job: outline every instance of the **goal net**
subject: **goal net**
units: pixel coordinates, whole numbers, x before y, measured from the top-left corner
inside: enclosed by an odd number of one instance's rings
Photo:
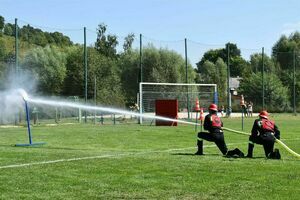
[[[178,102],[178,118],[185,119],[190,119],[196,116],[193,112],[196,100],[199,100],[201,107],[205,109],[212,103],[218,103],[217,86],[216,84],[196,84],[174,83],[161,83],[141,82],[139,86],[139,104],[140,114],[155,115],[155,101],[158,100],[170,99],[168,100],[176,99]],[[140,117],[140,123],[145,122],[146,118]]]

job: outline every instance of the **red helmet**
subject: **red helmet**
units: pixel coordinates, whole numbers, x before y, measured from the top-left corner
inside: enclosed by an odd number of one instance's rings
[[[209,106],[209,110],[218,111],[218,108],[216,104],[212,104]]]
[[[268,113],[266,110],[264,110],[260,112],[259,115],[260,117],[268,119],[269,114]]]

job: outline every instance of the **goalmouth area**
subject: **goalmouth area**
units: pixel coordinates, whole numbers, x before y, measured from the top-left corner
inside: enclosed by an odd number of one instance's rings
[[[178,100],[178,118],[190,119],[194,118],[193,113],[196,101],[200,101],[200,106],[205,109],[212,103],[218,103],[217,84],[199,84],[177,83],[162,83],[144,82],[139,83],[139,93],[138,97],[139,107],[140,114],[147,114],[154,115],[155,111],[155,100]],[[140,123],[142,123],[145,119],[142,117],[140,117]]]

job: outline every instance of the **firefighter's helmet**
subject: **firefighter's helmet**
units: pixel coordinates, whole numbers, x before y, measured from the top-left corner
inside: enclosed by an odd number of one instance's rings
[[[218,111],[218,108],[216,104],[212,104],[209,106],[209,110],[216,111]]]
[[[266,110],[264,110],[260,112],[259,115],[259,116],[263,118],[268,119],[269,114],[268,113]]]

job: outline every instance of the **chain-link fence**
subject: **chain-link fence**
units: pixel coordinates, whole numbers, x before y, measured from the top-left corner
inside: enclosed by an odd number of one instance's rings
[[[132,41],[128,44],[128,36],[123,36],[106,33],[111,36],[116,36],[117,41],[114,46],[116,57],[113,62],[108,59],[97,60],[93,56],[93,50],[99,36],[99,27],[94,29],[50,27],[37,25],[21,20],[9,20],[5,23],[11,25],[6,28],[7,33],[11,32],[11,36],[16,36],[14,26],[18,21],[19,32],[16,38],[10,37],[6,47],[10,53],[5,59],[6,69],[16,75],[6,79],[6,83],[1,83],[1,89],[8,88],[17,83],[23,66],[20,62],[28,52],[27,50],[34,48],[35,43],[44,46],[61,42],[55,40],[55,35],[62,31],[78,44],[69,43],[83,50],[76,52],[80,58],[75,66],[81,68],[76,83],[69,83],[71,92],[64,91],[61,95],[67,98],[71,95],[77,96],[77,102],[94,105],[94,97],[97,92],[96,104],[119,107],[129,109],[134,103],[138,103],[138,86],[140,82],[193,83],[217,84],[219,106],[226,107],[227,111],[240,112],[240,96],[244,95],[246,103],[253,105],[254,111],[266,109],[272,112],[291,112],[296,114],[299,106],[299,89],[300,85],[299,78],[299,53],[296,46],[285,49],[277,45],[270,49],[259,48],[251,49],[240,47],[233,43],[219,44],[207,44],[184,38],[174,41],[160,40],[147,35],[135,34]],[[37,123],[43,123],[48,121],[71,123],[86,121],[101,123],[106,119],[113,123],[127,119],[132,119],[133,117],[114,115],[110,113],[98,113],[82,111],[78,109],[54,108],[45,108],[38,105],[30,105],[32,119]],[[14,123],[20,121],[22,114],[10,116],[4,120],[5,113],[1,113],[1,123]],[[114,79],[114,84],[108,83],[106,78],[115,74],[120,77]],[[46,32],[50,35],[48,39],[39,33]],[[115,71],[104,73],[108,70],[115,67]],[[86,47],[88,55],[84,55]],[[119,86],[120,90],[113,90]],[[73,91],[72,88],[81,88]],[[128,48],[132,49],[126,52]]]

